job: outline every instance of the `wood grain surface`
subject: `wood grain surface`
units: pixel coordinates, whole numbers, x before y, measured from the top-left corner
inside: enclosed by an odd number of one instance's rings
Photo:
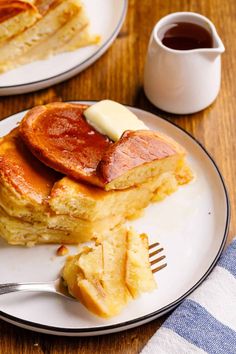
[[[0,98],[0,119],[33,106],[53,101],[72,100],[97,100],[108,98],[151,111],[174,122],[195,136],[207,149],[214,158],[223,174],[229,192],[231,203],[231,223],[228,240],[236,234],[236,189],[235,185],[236,173],[236,111],[235,107],[236,93],[236,0],[229,0],[130,0],[126,21],[117,39],[110,49],[94,64],[82,73],[70,80],[47,89],[34,93]],[[187,116],[175,116],[160,111],[150,104],[143,93],[143,75],[144,63],[149,37],[154,24],[163,16],[174,11],[195,11],[207,16],[214,22],[227,50],[223,56],[222,83],[220,94],[214,104],[207,109],[197,114]],[[130,354],[139,353],[143,346],[159,327],[165,318],[163,317],[141,327],[117,334],[91,338],[70,338],[56,337],[30,332],[0,321],[0,354],[15,354],[48,353],[52,354],[67,353],[78,353],[82,354],[93,353],[109,354],[114,353]]]

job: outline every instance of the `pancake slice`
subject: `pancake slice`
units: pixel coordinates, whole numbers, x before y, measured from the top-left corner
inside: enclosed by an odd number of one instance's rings
[[[60,51],[76,33],[80,33],[88,24],[87,18],[81,15],[81,8],[76,14],[51,36],[50,36],[41,43],[27,52],[27,55],[20,57],[19,62],[22,64],[32,61],[46,58]]]
[[[54,53],[56,54],[64,52],[68,52],[76,50],[76,49],[84,47],[90,45],[97,45],[100,43],[101,37],[98,35],[91,35],[91,34],[89,30],[89,25],[86,25],[82,30],[74,35],[64,46],[60,48],[59,47],[56,49]]]
[[[109,218],[92,222],[78,218],[75,218],[69,215],[56,215],[50,214],[50,211],[45,208],[39,214],[39,210],[30,209],[30,205],[28,204],[29,211],[31,212],[31,215],[20,215],[14,216],[6,212],[5,204],[4,209],[0,206],[0,236],[12,245],[19,245],[31,247],[37,244],[77,244],[94,240],[102,241],[100,238],[109,230],[113,229],[114,225],[117,225],[117,221],[116,217]],[[24,199],[22,198],[21,202],[23,203]]]
[[[55,182],[60,178],[60,175],[53,170],[48,168],[35,158],[26,147],[19,135],[18,129],[16,128],[5,138],[0,139],[0,177],[1,181],[4,181],[5,185],[15,190],[18,194],[35,202],[41,204],[46,199],[47,199]]]
[[[64,279],[70,293],[76,298],[90,311],[96,315],[101,317],[108,318],[118,315],[124,308],[131,299],[140,296],[142,293],[151,291],[156,288],[156,283],[152,273],[148,257],[148,241],[146,236],[144,243],[142,235],[138,235],[134,230],[127,230],[124,228],[119,228],[106,235],[103,241],[97,244],[93,247],[84,247],[77,255],[68,257],[62,273]]]
[[[137,131],[126,131],[117,142],[108,147],[99,164],[97,171],[102,177],[105,186],[105,190],[118,189],[124,189],[142,184],[150,178],[158,177],[162,174],[171,170],[177,170],[180,165],[184,163],[185,156],[186,154],[183,148],[171,139],[157,132],[148,130],[139,130]]]
[[[54,54],[56,54],[64,52],[73,51],[79,48],[90,45],[97,45],[99,44],[101,39],[99,35],[92,35],[90,31],[90,24],[85,11],[84,7],[82,7],[80,12],[78,16],[74,19],[77,23],[76,25],[77,27],[79,23],[79,27],[78,29],[64,45],[59,46],[54,50]]]
[[[39,7],[32,7],[40,14],[35,23],[33,23],[24,30],[16,32],[13,38],[3,43],[0,47],[1,54],[0,59],[0,72],[4,72],[20,65],[28,63],[35,60],[42,59],[61,51],[59,48],[66,47],[66,45],[73,38],[83,30],[88,27],[88,21],[82,3],[78,0],[69,0],[65,1],[59,0],[52,0],[48,1],[37,1],[35,5]],[[88,34],[86,38],[84,36],[84,46],[87,39],[87,45],[94,43],[94,38]],[[81,42],[77,47],[82,46]],[[1,24],[0,26],[0,34],[1,32]]]
[[[89,27],[89,21],[86,15],[83,7],[80,7],[78,12],[59,29],[51,36],[27,52],[27,55],[24,55],[19,58],[18,63],[25,64],[32,61],[45,59],[49,57],[63,52],[72,51],[84,46],[95,44],[98,44],[100,37],[91,35],[88,29]]]
[[[139,297],[142,293],[154,290],[157,286],[155,281],[150,267],[149,256],[149,249],[148,236],[145,234],[138,234],[134,229],[130,229],[128,233],[127,238],[127,252],[126,269],[126,273],[125,278],[126,284],[133,298]]]
[[[69,214],[79,218],[95,222],[99,220],[108,219],[115,215],[121,224],[124,220],[137,218],[152,201],[160,201],[177,190],[179,185],[179,178],[176,174],[176,170],[170,170],[164,173],[160,177],[150,179],[141,185],[121,190],[114,190],[106,191],[98,187],[84,184],[66,177],[55,183],[48,201],[50,208],[56,215],[65,214]]]
[[[44,163],[53,168],[73,178],[91,183],[97,185],[102,185],[96,173],[97,166],[107,148],[110,144],[109,139],[105,136],[100,134],[91,126],[87,123],[83,116],[83,111],[86,106],[76,104],[62,103],[54,103],[36,107],[27,113],[20,125],[20,132],[24,141],[33,154]]]

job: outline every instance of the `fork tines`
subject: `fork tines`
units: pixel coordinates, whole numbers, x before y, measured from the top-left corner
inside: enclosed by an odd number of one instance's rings
[[[161,247],[158,247],[161,245],[158,242],[153,244],[151,244],[148,249],[153,251],[149,254],[149,258],[151,266],[160,262],[164,259],[167,257],[165,255],[159,256],[161,257],[150,259],[155,256],[165,250]],[[167,263],[162,263],[164,264],[161,264],[157,267],[153,269],[152,270],[153,273],[155,273],[159,271],[167,266]]]

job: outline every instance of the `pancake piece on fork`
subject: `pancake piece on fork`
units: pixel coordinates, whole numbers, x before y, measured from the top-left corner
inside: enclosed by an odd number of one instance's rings
[[[100,317],[108,318],[117,315],[122,311],[129,301],[139,296],[143,293],[153,291],[156,287],[156,283],[150,265],[148,251],[148,239],[146,235],[139,235],[132,229],[119,228],[103,239],[103,241],[92,247],[85,246],[78,254],[68,257],[62,273],[65,282],[71,295],[78,299],[88,310]]]

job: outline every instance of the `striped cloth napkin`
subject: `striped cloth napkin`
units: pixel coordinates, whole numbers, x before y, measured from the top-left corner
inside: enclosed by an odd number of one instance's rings
[[[181,304],[169,317],[162,326],[150,340],[141,352],[141,354],[190,354],[194,353],[199,354],[207,353],[214,354],[236,354],[236,237],[221,257],[217,265],[205,281],[188,297]]]

